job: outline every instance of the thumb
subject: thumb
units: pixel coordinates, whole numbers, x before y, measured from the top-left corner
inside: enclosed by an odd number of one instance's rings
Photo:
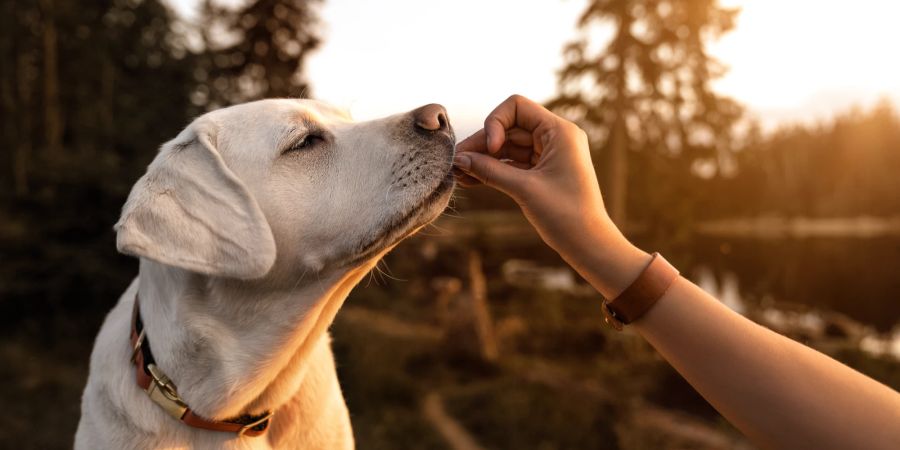
[[[457,153],[453,160],[456,167],[485,184],[501,191],[512,197],[516,195],[524,171],[506,164],[495,158],[481,153],[469,152]]]

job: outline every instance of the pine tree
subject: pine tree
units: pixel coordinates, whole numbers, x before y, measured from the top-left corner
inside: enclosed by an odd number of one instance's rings
[[[202,68],[198,73],[199,84],[195,103],[205,104],[209,109],[230,104],[270,97],[305,97],[309,95],[309,87],[303,75],[305,58],[321,44],[316,32],[318,18],[314,7],[322,0],[255,0],[243,7],[232,10],[213,4],[211,0],[205,0],[202,7],[203,22],[205,26],[203,34],[206,48]]]
[[[184,36],[172,28],[176,19],[163,0],[80,2],[68,0],[5,0],[0,3],[0,128],[0,303],[0,318],[55,313],[61,318],[86,312],[86,317],[98,317],[92,309],[105,310],[134,275],[135,265],[117,255],[112,229],[130,187],[144,171],[161,143],[173,137],[197,111],[187,101],[193,85],[193,59],[184,46]],[[80,320],[68,318],[63,321],[74,324]]]
[[[721,8],[715,0],[591,0],[577,24],[583,35],[563,49],[567,65],[559,72],[559,95],[547,105],[578,122],[588,130],[593,146],[601,154],[595,157],[612,219],[623,226],[626,220],[627,185],[629,150],[646,151],[669,157],[686,173],[698,159],[716,163],[730,148],[733,124],[741,116],[741,108],[733,101],[713,93],[708,83],[724,73],[724,68],[706,52],[705,43],[710,39],[719,37],[733,28],[737,10]],[[591,33],[602,32],[611,26],[612,36],[602,51],[591,51]]]

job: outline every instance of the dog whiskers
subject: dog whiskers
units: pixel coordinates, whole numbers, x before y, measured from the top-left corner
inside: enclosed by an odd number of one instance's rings
[[[366,289],[370,286],[372,282],[375,278],[374,273],[375,272],[374,267],[373,269],[369,271],[367,281],[365,287]],[[375,282],[376,286],[378,285],[377,279]]]
[[[435,230],[439,233],[435,235],[433,234],[430,236],[446,236],[452,234],[451,230],[448,229],[443,227],[439,226],[432,222],[428,224],[428,226],[435,229]],[[429,234],[424,234],[427,235]]]
[[[456,219],[460,219],[465,218],[458,211],[454,210],[449,211],[449,212],[446,210],[439,215],[442,217],[448,217]]]
[[[304,278],[308,271],[308,267],[303,270],[303,271],[296,281],[293,287],[294,291],[300,284],[300,283]]]
[[[405,282],[409,280],[399,278],[393,275],[386,260],[382,259],[376,264],[376,268],[382,276],[389,278],[396,281]],[[384,265],[384,269],[381,269],[380,265],[383,263]]]

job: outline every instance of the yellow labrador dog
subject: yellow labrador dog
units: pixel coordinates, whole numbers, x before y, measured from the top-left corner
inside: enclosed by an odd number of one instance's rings
[[[200,448],[205,449],[346,449],[354,445],[348,414],[337,379],[327,330],[349,292],[390,248],[442,213],[454,188],[451,172],[454,136],[444,108],[434,104],[378,120],[355,123],[336,108],[311,100],[271,99],[229,107],[200,116],[162,149],[132,190],[116,226],[118,250],[140,257],[139,274],[107,317],[94,346],[75,444],[76,449]]]

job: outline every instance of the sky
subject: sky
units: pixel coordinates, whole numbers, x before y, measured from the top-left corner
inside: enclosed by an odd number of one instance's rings
[[[451,1],[403,0],[326,0],[321,10],[323,45],[308,59],[306,72],[315,97],[349,110],[358,121],[410,110],[427,103],[445,104],[460,139],[478,129],[485,115],[510,94],[518,93],[542,102],[556,93],[556,73],[562,66],[561,48],[578,35],[574,25],[588,0],[457,0]],[[891,55],[900,39],[900,2],[875,0],[719,0],[723,5],[741,7],[737,28],[707,48],[731,70],[712,85],[717,92],[736,98],[769,130],[785,123],[820,121],[853,106],[868,107],[885,96],[900,104],[900,58]],[[197,0],[167,0],[184,19],[195,20]],[[242,0],[219,0],[225,4],[236,4]]]

